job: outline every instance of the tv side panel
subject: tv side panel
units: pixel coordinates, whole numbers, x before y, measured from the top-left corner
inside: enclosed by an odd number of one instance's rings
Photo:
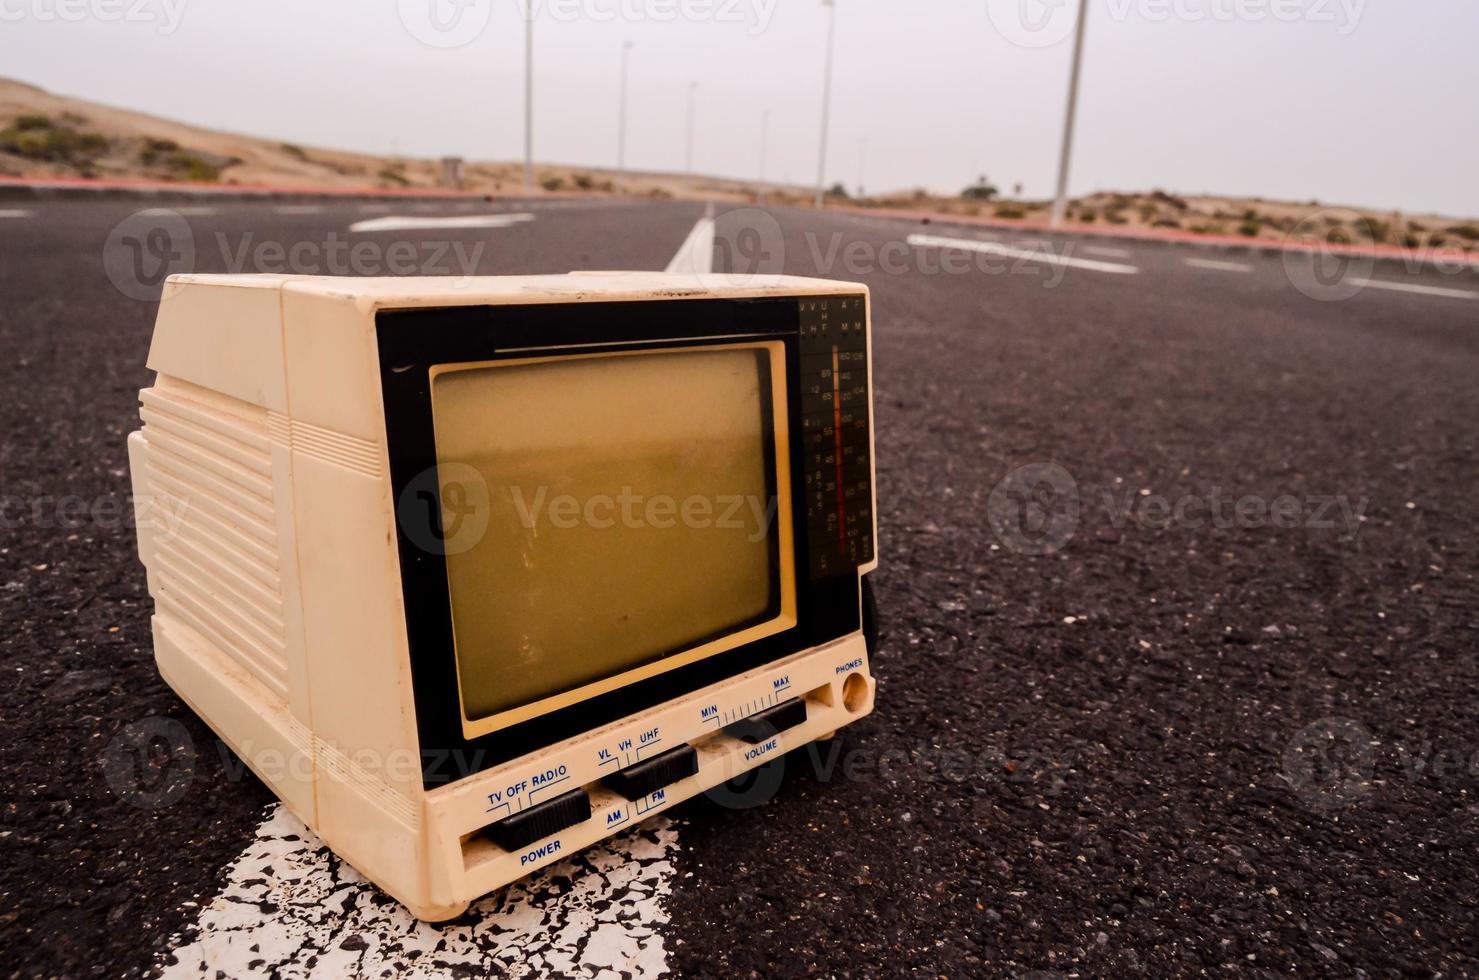
[[[404,895],[422,893],[422,772],[412,700],[407,643],[373,319],[368,306],[341,295],[294,292],[290,286],[283,292],[284,348],[291,416],[288,422],[307,674],[314,679],[310,709],[318,767],[316,831],[340,854]]]
[[[172,276],[164,285],[146,367],[163,375],[191,383],[259,408],[279,412],[287,412],[281,324],[280,276],[244,277]]]
[[[290,466],[286,446],[276,437],[286,409],[279,292],[274,278],[228,283],[209,277],[177,277],[164,290],[147,365],[158,373],[154,386],[140,393],[142,428],[129,438],[130,458],[141,553],[153,601],[156,657],[164,678],[304,820],[313,820],[313,766],[297,583]]]

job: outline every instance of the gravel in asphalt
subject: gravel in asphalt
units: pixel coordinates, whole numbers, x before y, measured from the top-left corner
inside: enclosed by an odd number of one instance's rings
[[[665,942],[675,971],[694,976],[1015,976],[1034,970],[1070,975],[1467,975],[1479,973],[1479,719],[1476,450],[1479,314],[1464,301],[1375,290],[1324,303],[1293,289],[1277,256],[1237,255],[1253,272],[1236,275],[1184,266],[1185,249],[1131,246],[1135,276],[1036,268],[934,275],[918,251],[891,273],[867,261],[917,227],[780,210],[774,230],[753,212],[720,217],[719,255],[732,266],[755,260],[754,240],[784,245],[784,271],[863,280],[873,287],[882,617],[878,710],[833,741],[789,756],[773,798],[743,810],[701,799],[678,808],[681,849]],[[0,936],[9,975],[123,976],[149,971],[251,836],[271,799],[156,676],[150,648],[147,597],[127,513],[126,433],[134,428],[153,308],[116,291],[103,269],[103,242],[132,206],[53,203],[0,229],[0,316],[5,536],[0,548],[0,711],[6,798],[0,842]],[[542,213],[534,223],[457,238],[490,243],[477,262],[484,273],[663,266],[699,213],[691,204]],[[127,723],[174,718],[196,747],[184,798],[156,810],[124,803],[105,778],[104,749]],[[346,208],[289,216],[238,206],[190,219],[202,272],[224,262],[215,234],[318,241],[355,219]]]

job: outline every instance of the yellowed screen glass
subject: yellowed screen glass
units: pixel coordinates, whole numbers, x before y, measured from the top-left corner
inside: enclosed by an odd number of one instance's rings
[[[777,499],[776,406],[771,377],[781,346],[768,344],[507,362],[435,370],[431,393],[445,526],[447,500],[474,501],[487,517],[474,516],[471,544],[464,533],[446,557],[465,729],[480,732],[479,720],[501,715],[506,723],[602,692],[636,678],[622,677],[646,666],[650,675],[678,654],[708,645],[707,655],[736,644],[724,639],[781,617],[790,575],[789,555],[783,582]]]

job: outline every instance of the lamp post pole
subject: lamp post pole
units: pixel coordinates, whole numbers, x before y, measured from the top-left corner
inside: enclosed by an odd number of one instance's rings
[[[1065,218],[1067,203],[1067,192],[1081,68],[1082,52],[1088,11],[1087,0],[1080,0],[1076,26],[1065,120],[1055,198],[1051,213],[1050,227],[1059,228]]]
[[[835,0],[823,0],[823,4],[828,8],[828,26],[824,70],[824,84],[820,133],[820,142],[817,183],[815,194],[815,207],[819,209],[823,207],[824,201],[826,165],[834,48],[835,44]]]

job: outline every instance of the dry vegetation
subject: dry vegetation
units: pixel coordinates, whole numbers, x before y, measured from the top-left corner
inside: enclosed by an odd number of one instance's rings
[[[437,161],[393,158],[314,148],[211,130],[55,94],[21,83],[0,78],[0,176],[120,178],[347,190],[357,188],[436,188],[440,169]],[[1353,242],[1401,246],[1479,249],[1479,222],[1430,215],[1416,216],[1247,198],[1176,195],[1157,190],[1150,193],[1097,193],[1071,202],[1068,220],[1081,225],[1142,230],[1169,229],[1189,233],[1279,240],[1294,232]],[[656,173],[618,173],[592,168],[540,164],[536,179],[543,192],[610,194],[656,198],[698,198],[808,206],[813,195],[805,188]],[[984,177],[954,197],[917,191],[853,198],[839,184],[828,196],[833,204],[1005,221],[1045,222],[1049,214],[1047,201],[1004,199]],[[521,164],[469,162],[465,168],[465,189],[475,193],[516,193],[524,189]]]
[[[1416,248],[1479,248],[1479,222],[1433,215],[1408,215],[1310,202],[1279,202],[1260,199],[1211,196],[1179,196],[1158,190],[1147,193],[1101,192],[1071,201],[1066,215],[1070,225],[1138,230],[1164,229],[1195,234],[1281,240],[1293,234],[1356,244],[1374,244]],[[944,197],[923,191],[846,200],[858,207],[938,213],[944,215],[1042,224],[1049,219],[1050,202],[1001,198],[984,181],[966,189],[957,197]],[[837,201],[846,198],[838,187],[831,196]]]

